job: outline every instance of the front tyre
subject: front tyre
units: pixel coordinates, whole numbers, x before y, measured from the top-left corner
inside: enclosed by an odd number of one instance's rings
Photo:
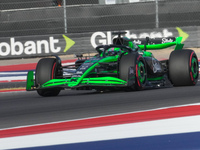
[[[131,54],[123,55],[121,58],[119,64],[119,78],[123,80],[128,82],[128,91],[131,90],[142,90],[145,88],[147,80],[147,71],[145,62],[142,56],[136,53],[133,54],[129,53]]]
[[[147,70],[145,62],[142,56],[140,54],[137,58],[136,65],[136,78],[135,89],[138,90],[143,90],[145,88],[147,80]]]
[[[41,59],[38,63],[36,68],[35,77],[35,85],[38,87],[43,84],[52,79],[55,79],[56,77],[56,70],[57,68],[56,63],[56,59],[54,58],[43,58],[45,59]],[[59,88],[56,88],[52,89],[38,89],[37,92],[39,95],[44,97],[51,96],[56,96],[60,93],[60,89]]]
[[[192,50],[187,49],[183,50],[177,50],[173,51],[170,55],[169,62],[169,77],[171,81],[174,86],[187,86],[196,85],[196,84],[198,80],[199,72],[198,59],[194,51]]]

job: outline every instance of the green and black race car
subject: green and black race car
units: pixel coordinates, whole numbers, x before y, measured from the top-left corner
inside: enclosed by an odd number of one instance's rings
[[[89,90],[93,89],[100,90],[110,89],[114,90],[116,89],[129,90],[141,90],[147,87],[156,87],[165,86],[168,80],[174,86],[189,86],[197,84],[199,74],[198,59],[194,51],[189,49],[182,49],[184,45],[181,43],[182,37],[173,38],[175,37],[148,39],[150,38],[142,39],[129,39],[126,37],[122,37],[123,32],[117,32],[118,36],[113,39],[113,44],[109,45],[101,45],[95,48],[98,54],[91,58],[85,59],[78,58],[74,65],[62,66],[61,60],[58,56],[54,56],[54,58],[43,58],[38,63],[35,72],[35,76],[33,71],[29,71],[27,77],[27,91],[37,90],[38,94],[41,96],[57,96],[61,90],[68,88],[80,90]],[[172,51],[168,60],[160,61],[153,57],[152,53],[146,50],[154,50],[167,48],[175,45],[174,51]],[[65,70],[70,70],[70,69],[74,70],[71,74],[65,75]]]

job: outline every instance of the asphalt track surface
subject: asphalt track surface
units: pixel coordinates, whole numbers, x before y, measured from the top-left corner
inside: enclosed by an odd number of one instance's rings
[[[61,91],[58,97],[40,97],[35,91],[27,92],[0,93],[0,129],[37,124],[40,124],[53,122],[70,120],[107,115],[147,110],[152,109],[181,105],[196,103],[200,103],[200,81],[196,86],[182,87],[163,88],[157,89],[150,89],[142,91],[124,92],[126,91],[106,92],[102,93],[94,91],[85,91],[67,90]]]

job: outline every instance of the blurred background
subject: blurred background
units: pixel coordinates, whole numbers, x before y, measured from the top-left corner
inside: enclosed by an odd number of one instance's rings
[[[190,43],[189,47],[194,45],[199,47],[200,25],[200,0],[0,0],[0,42],[9,41],[4,38],[14,37],[29,36],[66,34],[76,42],[76,50],[85,47],[89,50],[93,47],[87,47],[92,33],[99,31],[103,32],[108,31],[125,30],[129,30],[134,33],[138,34],[141,32],[176,32],[172,36],[178,36],[177,27],[178,27],[185,31],[190,37],[189,41]],[[87,42],[81,41],[87,38]],[[82,37],[84,39],[77,39]]]
[[[149,29],[158,28],[190,26],[200,26],[200,0],[65,0],[67,1],[61,0],[0,0],[0,35],[1,37],[48,34],[63,34],[67,29],[67,33],[77,33],[84,32],[103,31],[124,30],[131,29]],[[66,16],[64,16],[64,8],[66,11]],[[65,3],[66,8],[64,6]]]

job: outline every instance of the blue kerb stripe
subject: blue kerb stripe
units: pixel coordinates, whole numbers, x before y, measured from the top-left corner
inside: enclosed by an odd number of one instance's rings
[[[200,132],[196,132],[194,133],[174,134],[169,135],[153,136],[136,138],[132,138],[115,140],[102,141],[94,142],[80,143],[74,144],[70,144],[51,146],[39,147],[31,148],[19,149],[22,150],[195,150],[200,149]]]

